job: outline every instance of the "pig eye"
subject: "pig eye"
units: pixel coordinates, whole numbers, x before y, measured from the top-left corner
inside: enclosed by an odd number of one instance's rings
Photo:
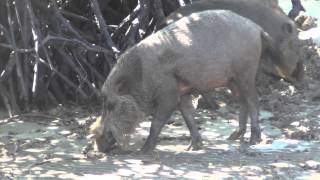
[[[111,110],[110,111],[114,110],[115,104],[113,103],[107,103],[107,107],[106,105],[107,110]]]
[[[110,100],[107,96],[103,96],[103,108],[104,108],[108,110],[113,110],[114,108],[114,102],[110,101]]]
[[[294,30],[294,28],[290,23],[286,23],[282,25],[282,28],[283,32],[287,33],[288,34],[292,34]]]
[[[116,91],[121,95],[126,94],[129,92],[128,83],[127,85],[127,80],[125,78],[121,78],[116,84]]]

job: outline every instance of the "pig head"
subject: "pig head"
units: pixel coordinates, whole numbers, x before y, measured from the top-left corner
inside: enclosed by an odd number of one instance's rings
[[[130,138],[130,134],[135,130],[136,125],[144,119],[144,114],[130,92],[136,91],[132,94],[141,94],[141,70],[141,63],[135,59],[133,54],[128,62],[124,63],[119,60],[118,64],[112,71],[105,82],[102,89],[102,97],[103,103],[102,114],[91,127],[91,133],[95,135],[97,151],[108,152],[114,148],[116,143],[124,150],[126,150]]]

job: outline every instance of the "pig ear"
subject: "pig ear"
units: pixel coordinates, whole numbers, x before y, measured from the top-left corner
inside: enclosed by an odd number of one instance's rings
[[[282,27],[283,32],[284,32],[288,34],[292,34],[293,32],[293,28],[295,28],[291,25],[293,24],[287,23],[283,24]]]

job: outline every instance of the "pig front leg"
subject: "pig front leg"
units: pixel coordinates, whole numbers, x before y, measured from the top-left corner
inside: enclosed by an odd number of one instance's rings
[[[200,134],[198,130],[198,126],[196,122],[194,120],[195,110],[192,104],[192,100],[190,95],[186,95],[182,96],[180,101],[179,108],[186,123],[191,135],[191,143],[188,148],[188,150],[198,150],[201,148],[202,144],[202,140]]]
[[[251,129],[250,144],[256,144],[260,142],[261,140],[261,131],[259,123],[258,111],[259,107],[258,99],[256,91],[255,90],[249,94],[251,94],[252,95],[248,97],[248,105],[251,121]]]
[[[175,109],[177,108],[179,98],[177,89],[174,89],[170,91],[167,90],[161,93],[160,97],[158,97],[155,101],[156,106],[152,121],[149,135],[141,151],[142,154],[152,154],[152,153],[156,146],[157,140],[158,137],[163,127],[166,123]]]
[[[244,135],[246,132],[247,123],[248,115],[248,106],[245,99],[243,98],[240,99],[240,104],[239,121],[239,128],[230,135],[229,140],[233,140],[240,139],[241,142],[245,141],[244,140]]]
[[[238,79],[238,81],[236,81],[232,82],[229,86],[231,87],[233,93],[234,92],[239,92],[240,103],[239,124],[239,129],[232,133],[228,139],[233,140],[240,139],[241,142],[244,142],[244,135],[246,132],[246,127],[248,116],[249,115],[251,119],[251,131],[250,144],[256,144],[260,142],[261,140],[261,132],[259,124],[258,113],[258,107],[259,105],[258,98],[255,86],[255,82],[254,79],[249,79],[248,77],[247,81],[243,81],[242,79]],[[250,78],[255,76],[251,75]]]
[[[235,140],[240,139],[240,142],[243,143],[244,141],[244,136],[246,132],[247,123],[248,117],[248,105],[247,100],[245,96],[245,92],[242,92],[240,86],[236,81],[231,81],[228,85],[229,89],[231,90],[233,95],[237,98],[240,104],[239,121],[239,128],[235,131],[229,136],[228,140]]]

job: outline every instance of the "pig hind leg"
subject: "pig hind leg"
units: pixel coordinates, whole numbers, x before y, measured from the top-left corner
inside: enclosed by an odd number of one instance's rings
[[[163,127],[166,123],[170,117],[172,113],[176,108],[177,107],[179,98],[177,86],[175,82],[171,82],[171,86],[164,87],[160,89],[161,88],[158,88],[160,92],[158,98],[156,98],[155,103],[155,112],[154,112],[149,135],[141,151],[142,154],[151,154],[155,147],[156,147],[157,139]],[[170,80],[166,81],[169,83]]]
[[[192,104],[192,100],[190,95],[182,95],[181,98],[179,106],[179,108],[186,123],[191,135],[191,143],[188,148],[188,150],[192,149],[193,150],[198,150],[201,148],[202,144],[202,142],[200,134],[198,130],[198,126],[196,122],[194,120],[195,110]]]

